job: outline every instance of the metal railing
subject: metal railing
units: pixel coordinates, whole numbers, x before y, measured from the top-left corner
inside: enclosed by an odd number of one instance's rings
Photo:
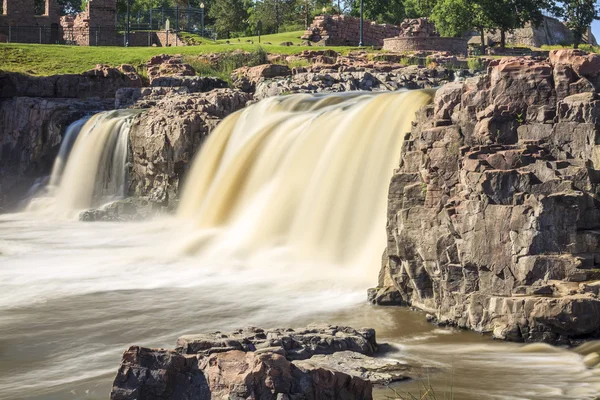
[[[185,7],[172,7],[170,8],[165,7],[161,8],[156,8],[130,13],[130,24],[131,30],[165,30],[168,20],[170,29],[179,32],[187,32],[201,34],[205,23],[205,11],[203,8]],[[127,13],[117,14],[117,27],[121,29],[125,30],[127,26]]]

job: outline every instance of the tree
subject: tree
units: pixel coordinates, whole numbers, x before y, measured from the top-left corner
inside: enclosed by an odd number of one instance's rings
[[[506,43],[506,32],[516,29],[524,27],[527,22],[531,23],[535,26],[539,26],[543,20],[543,15],[542,11],[551,7],[549,0],[498,0],[489,6],[489,17],[494,28],[500,31],[501,37],[501,46],[504,50]]]
[[[564,5],[563,14],[566,21],[566,24],[573,33],[574,41],[574,48],[578,48],[582,41],[584,35],[593,21],[599,18],[599,12],[595,5],[596,1],[594,0],[564,0]]]
[[[59,5],[61,14],[73,14],[82,10],[81,5],[82,1],[80,0],[57,0],[57,4]]]
[[[214,19],[214,26],[219,36],[230,37],[231,33],[242,31],[246,26],[248,14],[243,0],[214,0],[209,11],[210,18]]]
[[[407,19],[408,18],[413,18],[430,17],[434,7],[437,3],[437,0],[404,0],[404,6]]]
[[[403,0],[364,0],[364,15],[366,19],[376,21],[380,23],[400,24],[405,18],[406,14]],[[358,16],[360,12],[360,2],[357,0],[352,5],[351,15]]]
[[[432,11],[431,18],[435,24],[438,31],[442,36],[448,36],[452,37],[461,36],[465,33],[474,29],[478,31],[481,39],[482,53],[485,53],[485,31],[489,29],[494,29],[495,27],[491,17],[496,10],[496,0],[439,0]]]

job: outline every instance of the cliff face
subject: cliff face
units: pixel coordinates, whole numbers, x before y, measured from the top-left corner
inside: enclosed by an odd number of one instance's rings
[[[600,335],[599,269],[600,259],[600,153],[600,57],[570,50],[551,53],[550,60],[504,59],[489,67],[488,74],[444,86],[437,93],[434,104],[421,110],[404,147],[400,166],[392,179],[389,195],[388,226],[388,245],[378,289],[370,292],[371,300],[381,304],[399,303],[412,305],[428,312],[436,321],[484,332],[493,332],[495,337],[512,340],[566,343]]]

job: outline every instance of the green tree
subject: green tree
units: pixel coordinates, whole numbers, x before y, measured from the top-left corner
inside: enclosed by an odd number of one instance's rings
[[[574,48],[578,48],[582,41],[584,35],[594,20],[599,18],[599,14],[595,0],[564,0],[563,14],[567,25],[573,34],[574,40]]]
[[[364,8],[364,15],[366,19],[376,21],[380,23],[385,23],[398,24],[406,18],[406,14],[403,0],[364,0],[363,4]],[[360,10],[360,1],[357,0],[352,4],[351,15],[355,16],[359,16]]]
[[[231,33],[242,31],[245,29],[247,22],[248,14],[243,0],[214,0],[209,11],[209,17],[213,19],[215,28],[220,37],[230,37]]]
[[[437,3],[437,0],[404,0],[404,6],[407,18],[413,18],[430,17],[434,7]]]
[[[476,30],[480,34],[482,50],[480,51],[485,52],[485,31],[496,28],[495,24],[491,17],[497,10],[497,0],[439,0],[432,11],[431,18],[435,24],[438,31],[442,36],[448,36],[453,37],[460,36],[469,31]]]
[[[501,37],[501,47],[505,49],[506,41],[506,32],[516,29],[524,27],[526,23],[531,23],[536,27],[543,21],[543,10],[548,9],[553,5],[547,0],[498,0],[490,5],[488,10],[490,19],[494,28],[500,31]]]

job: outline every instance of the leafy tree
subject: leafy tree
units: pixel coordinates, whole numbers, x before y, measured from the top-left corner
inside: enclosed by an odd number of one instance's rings
[[[230,37],[231,33],[244,30],[247,22],[248,13],[243,0],[214,0],[209,11],[210,18],[214,19],[214,26],[219,36]]]
[[[437,29],[442,36],[450,36],[452,37],[461,36],[467,31],[475,30],[479,32],[481,38],[482,54],[485,50],[485,31],[491,29],[495,28],[494,22],[491,17],[497,10],[497,0],[440,0],[435,6],[432,11],[431,18],[436,25]]]
[[[404,0],[404,5],[406,16],[407,18],[411,18],[430,17],[434,7],[437,4],[437,0]]]
[[[523,27],[526,23],[530,22],[535,26],[539,26],[543,20],[543,15],[542,10],[551,8],[551,3],[547,0],[497,0],[488,10],[490,19],[493,26],[499,30],[501,34],[501,47],[505,49],[506,41],[506,32]]]
[[[403,0],[364,0],[363,4],[364,8],[364,17],[369,20],[373,20],[382,23],[398,24],[404,20],[406,16],[406,14]],[[355,16],[359,16],[360,10],[360,1],[357,0],[352,4],[351,15]]]
[[[582,41],[584,35],[593,21],[600,18],[595,0],[564,0],[563,2],[564,6],[563,13],[567,25],[573,33],[574,41],[574,48],[578,48]]]

